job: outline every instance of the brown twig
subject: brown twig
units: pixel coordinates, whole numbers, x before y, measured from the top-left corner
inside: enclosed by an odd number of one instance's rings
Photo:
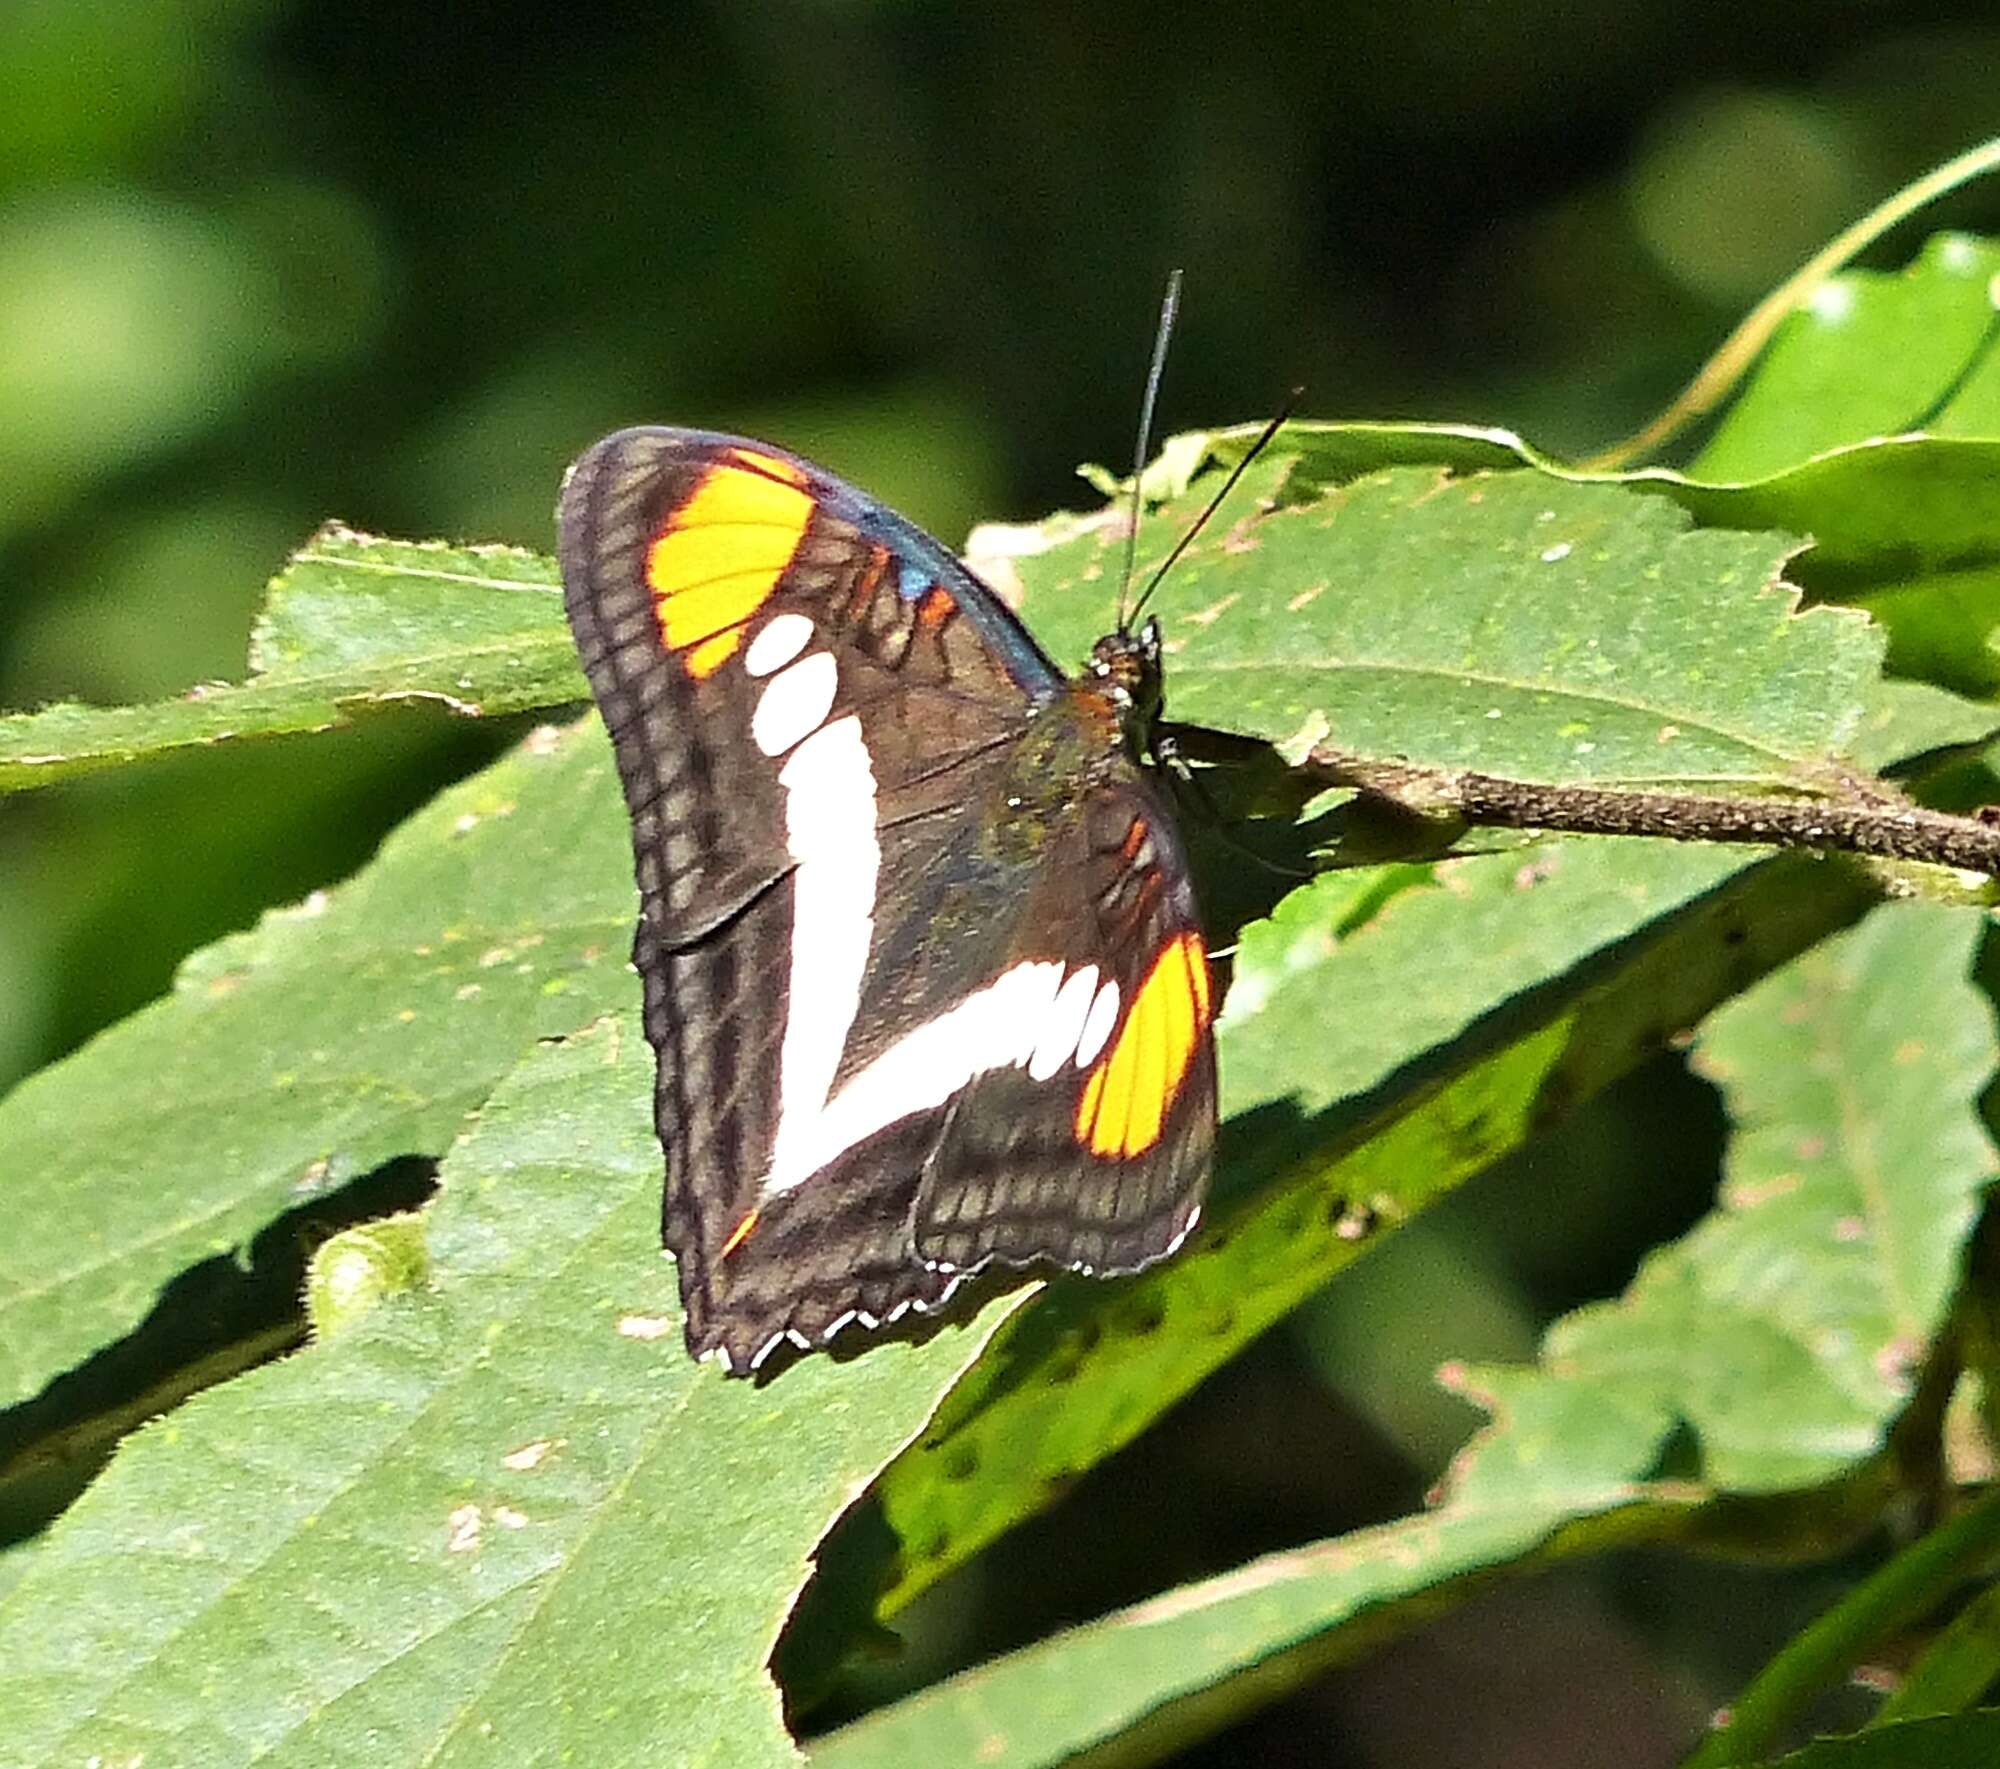
[[[1874,783],[1853,783],[1812,798],[1762,798],[1525,782],[1482,773],[1371,759],[1319,746],[1306,758],[1306,769],[1324,785],[1352,787],[1421,818],[1454,817],[1468,824],[1577,833],[1655,836],[1683,840],[1842,851],[1889,859],[1930,863],[2000,877],[2000,824],[1917,807]]]

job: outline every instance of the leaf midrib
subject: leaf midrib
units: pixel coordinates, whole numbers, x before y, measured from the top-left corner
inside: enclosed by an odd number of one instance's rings
[[[292,566],[321,566],[333,571],[359,571],[384,576],[417,578],[424,581],[457,583],[473,587],[530,592],[546,596],[561,597],[561,581],[525,580],[480,576],[472,573],[445,571],[394,562],[305,550],[293,556]],[[274,597],[274,603],[285,595],[298,593],[295,586],[288,585]],[[524,550],[515,550],[522,557],[543,557]],[[408,545],[421,543],[393,542],[386,544]]]
[[[293,711],[295,703],[319,698],[341,709],[358,702],[429,698],[460,706],[478,705],[467,689],[361,680],[370,671],[442,668],[453,658],[483,662],[505,654],[574,653],[567,631],[551,627],[548,632],[508,641],[480,641],[457,645],[446,651],[400,651],[375,662],[350,664],[342,668],[293,673],[280,668],[266,670],[241,683],[227,684],[194,703],[178,697],[107,707],[81,702],[62,702],[14,717],[30,721],[54,712],[76,712],[93,718],[130,719],[192,704],[229,714],[254,705],[256,696],[282,697],[272,709],[277,712]],[[0,719],[0,766],[32,769],[116,752],[113,738],[71,749],[49,752],[8,751],[6,721]],[[167,748],[259,733],[198,730],[166,737],[146,748]],[[580,674],[577,694],[530,704],[553,710],[583,698]]]
[[[1772,748],[1767,740],[1743,734],[1711,719],[1633,698],[1601,693],[1586,693],[1574,687],[1477,671],[1451,671],[1442,667],[1349,658],[1330,660],[1206,660],[1177,662],[1176,676],[1249,672],[1267,675],[1288,671],[1327,676],[1362,673],[1543,696],[1636,715],[1732,742],[1747,750],[1792,765],[1811,758]]]

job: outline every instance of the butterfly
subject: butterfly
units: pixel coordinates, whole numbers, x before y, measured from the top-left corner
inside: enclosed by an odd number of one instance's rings
[[[1217,1105],[1210,969],[1186,858],[1152,748],[1162,692],[1158,622],[1100,639],[1081,674],[1065,677],[995,592],[941,544],[840,478],[771,444],[694,429],[624,430],[593,445],[569,469],[558,512],[564,598],[586,676],[610,733],[628,808],[641,910],[632,952],[657,1065],[655,1116],[667,1163],[661,1231],[677,1263],[689,1351],[744,1375],[785,1345],[805,1350],[942,1305],[968,1276],[993,1263],[1122,1275],[1173,1253],[1195,1225],[1213,1156]]]

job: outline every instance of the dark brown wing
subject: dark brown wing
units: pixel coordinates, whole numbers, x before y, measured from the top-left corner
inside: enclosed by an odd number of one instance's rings
[[[926,1166],[912,1218],[917,1256],[948,1270],[967,1270],[991,1259],[1018,1264],[1044,1262],[1102,1274],[1129,1272],[1174,1251],[1196,1220],[1212,1160],[1217,1113],[1209,970],[1187,869],[1170,812],[1135,768],[1089,791],[1056,841],[1017,936],[1017,951],[1062,956],[1070,970],[1094,964],[1098,990],[1115,989],[1116,1011],[1050,1073],[1047,1059],[981,1074],[955,1100]]]
[[[1014,867],[976,876],[967,807],[985,802],[984,781],[1063,681],[1006,609],[938,544],[834,477],[766,445],[699,431],[628,430],[593,447],[571,469],[559,512],[566,603],[588,679],[610,729],[631,818],[641,914],[633,957],[644,981],[646,1029],[659,1057],[655,1112],[668,1159],[662,1235],[678,1261],[690,1346],[743,1370],[788,1336],[816,1344],[846,1320],[878,1320],[939,1298],[951,1280],[910,1256],[907,1219],[936,1114],[906,1114],[867,1137],[809,1183],[766,1190],[784,1151],[787,1093],[849,1075],[969,987],[1003,947],[1022,880]],[[858,970],[846,1025],[800,1056],[791,1048]],[[971,936],[954,942],[920,937],[946,896]]]
[[[661,940],[678,945],[723,922],[788,868],[779,758],[759,753],[751,734],[771,674],[747,670],[759,639],[791,617],[810,625],[808,647],[832,650],[841,665],[837,707],[862,712],[878,787],[878,815],[887,822],[954,797],[953,769],[1018,732],[1032,706],[1058,693],[1062,678],[1004,607],[940,546],[834,477],[764,444],[698,431],[652,428],[623,431],[594,445],[569,470],[558,513],[565,602],[586,676],[611,732],[633,822],[634,855],[646,916]]]

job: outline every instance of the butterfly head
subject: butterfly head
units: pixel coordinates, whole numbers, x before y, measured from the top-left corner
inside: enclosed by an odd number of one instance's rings
[[[1125,625],[1099,639],[1093,648],[1087,674],[1117,709],[1121,724],[1129,731],[1149,733],[1162,708],[1162,639],[1157,617],[1148,617],[1135,631]]]

